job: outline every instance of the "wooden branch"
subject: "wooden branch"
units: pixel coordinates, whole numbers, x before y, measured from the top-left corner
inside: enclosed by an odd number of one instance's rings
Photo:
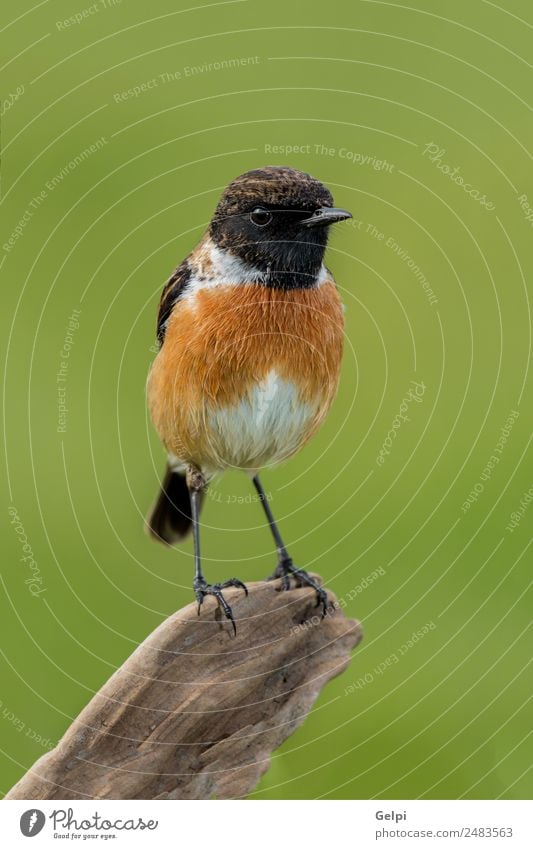
[[[7,795],[7,799],[176,799],[235,798],[247,796],[270,765],[270,754],[303,722],[324,684],[347,667],[351,650],[363,637],[359,623],[344,616],[330,593],[333,613],[322,620],[315,603],[315,592],[306,588],[279,592],[279,581],[249,584],[248,599],[238,588],[224,591],[237,620],[237,638],[211,597],[205,601],[199,618],[194,603],[173,614],[148,637],[90,701],[53,751],[44,755]]]

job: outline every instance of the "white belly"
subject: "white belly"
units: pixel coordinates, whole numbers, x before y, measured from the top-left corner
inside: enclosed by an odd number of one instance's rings
[[[295,452],[307,434],[317,415],[317,406],[304,403],[300,400],[298,390],[292,382],[281,378],[272,370],[264,380],[256,385],[240,403],[210,413],[208,426],[211,446],[221,467],[235,467],[249,469],[258,469],[268,464],[278,463]]]

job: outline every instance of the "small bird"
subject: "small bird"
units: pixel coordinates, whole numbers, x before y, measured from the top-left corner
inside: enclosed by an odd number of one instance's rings
[[[247,594],[246,584],[236,578],[210,585],[204,576],[201,566],[199,516],[204,494],[213,477],[229,469],[242,469],[252,480],[265,513],[277,549],[278,565],[268,580],[281,577],[281,589],[289,589],[291,577],[297,586],[312,586],[325,615],[328,595],[307,573],[293,564],[281,537],[258,475],[262,468],[282,462],[301,449],[323,422],[337,390],[342,356],[344,324],[342,303],[332,274],[323,263],[330,225],[352,217],[349,211],[334,207],[331,192],[315,177],[289,167],[267,166],[238,175],[224,190],[204,237],[173,273],[163,288],[157,319],[159,350],[150,370],[147,389],[150,414],[169,458],[157,500],[147,520],[147,530],[157,540],[171,546],[193,531],[195,568],[193,587],[199,611],[206,595],[213,595],[236,633],[235,618],[222,590],[238,586]]]

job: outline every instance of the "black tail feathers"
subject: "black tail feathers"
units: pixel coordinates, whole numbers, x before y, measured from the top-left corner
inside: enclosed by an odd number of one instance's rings
[[[190,497],[185,476],[170,469],[167,465],[161,488],[154,506],[146,521],[147,531],[153,538],[165,544],[171,545],[184,539],[192,528],[192,517]]]

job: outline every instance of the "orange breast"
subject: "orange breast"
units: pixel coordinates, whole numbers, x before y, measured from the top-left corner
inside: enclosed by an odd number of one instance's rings
[[[282,386],[291,385],[296,396],[283,410],[288,419],[293,409],[295,418],[303,409],[311,411],[308,416],[302,416],[301,435],[297,447],[308,439],[320,424],[334,397],[338,382],[342,354],[343,328],[342,306],[334,281],[328,281],[316,288],[282,291],[253,284],[201,289],[195,294],[178,302],[169,321],[163,345],[152,366],[148,384],[149,403],[154,423],[167,450],[183,461],[201,467],[222,468],[235,462],[235,456],[222,456],[230,453],[220,433],[220,420],[214,421],[214,414],[221,410],[231,411],[252,397],[257,388],[274,373]],[[256,467],[250,458],[244,465]],[[265,463],[265,457],[257,457],[256,462]],[[294,444],[288,454],[296,450]]]

